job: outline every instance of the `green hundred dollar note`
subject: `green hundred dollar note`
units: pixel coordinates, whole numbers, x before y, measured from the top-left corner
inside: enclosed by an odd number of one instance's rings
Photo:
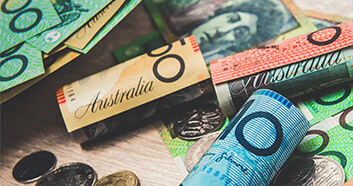
[[[41,51],[34,48],[26,43],[21,44],[23,45],[18,45],[0,54],[0,92],[1,92],[22,83],[40,75],[45,72],[43,65]]]
[[[121,63],[128,60],[153,50],[165,45],[166,44],[160,34],[156,31],[141,38],[133,42],[114,51],[114,55],[119,64],[120,63]]]
[[[298,107],[303,113],[312,125],[317,123],[338,113],[348,108],[353,106],[353,81],[348,83],[342,84],[338,86],[316,92],[312,94],[307,95],[298,102]]]
[[[293,153],[290,159],[293,158],[303,157],[317,155],[321,155],[329,157],[334,159],[340,163],[344,169],[346,176],[346,180],[353,178],[353,111],[353,107],[351,107],[337,115],[326,119],[315,125],[311,127],[301,143],[299,144],[297,148]]]
[[[62,20],[62,23],[46,31],[27,40],[27,42],[44,52],[48,53],[66,39],[78,29],[82,26],[96,14],[110,2],[110,0],[91,1],[89,0],[52,0],[55,8],[59,15]]]
[[[119,12],[112,18],[111,19],[97,34],[83,49],[79,49],[71,46],[67,46],[79,52],[87,54],[86,53],[88,52],[111,30],[128,14],[143,0],[127,0],[124,4]]]
[[[48,0],[2,0],[0,3],[1,8],[0,11],[0,15],[1,19],[0,24],[0,39],[1,43],[0,48],[0,53],[24,41],[29,38],[46,30],[62,22],[50,1]]]

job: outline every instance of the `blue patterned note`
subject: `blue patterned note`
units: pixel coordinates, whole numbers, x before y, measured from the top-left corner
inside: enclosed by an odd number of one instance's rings
[[[272,90],[261,89],[254,92],[230,123],[217,139],[182,183],[183,186],[192,185],[214,185],[218,186],[225,185],[267,185],[272,179],[305,135],[309,128],[310,124],[301,112],[288,100]]]

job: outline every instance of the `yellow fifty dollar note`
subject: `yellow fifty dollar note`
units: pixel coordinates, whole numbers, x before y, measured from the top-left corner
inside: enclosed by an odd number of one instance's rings
[[[194,36],[189,37],[147,53],[88,77],[64,86],[57,91],[57,98],[68,132],[71,132],[86,126],[136,107],[167,95],[207,79],[210,78],[206,65]]]

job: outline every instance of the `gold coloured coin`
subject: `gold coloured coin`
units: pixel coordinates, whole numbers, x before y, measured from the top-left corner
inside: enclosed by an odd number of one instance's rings
[[[139,186],[139,182],[137,177],[133,172],[125,170],[121,171],[119,171],[112,174],[111,174],[104,176],[97,181],[94,185],[95,186]]]

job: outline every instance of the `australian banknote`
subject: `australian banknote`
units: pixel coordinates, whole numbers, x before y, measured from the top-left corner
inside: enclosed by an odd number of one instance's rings
[[[289,0],[266,0],[262,1],[248,0],[237,1],[235,0],[223,0],[219,1],[203,0],[182,1],[174,0],[167,1],[165,0],[148,0],[144,2],[148,8],[151,15],[166,40],[167,43],[188,35],[195,35],[200,47],[206,62],[227,56],[244,50],[280,36],[280,40],[299,35],[308,32],[313,31],[314,27],[294,4]]]

